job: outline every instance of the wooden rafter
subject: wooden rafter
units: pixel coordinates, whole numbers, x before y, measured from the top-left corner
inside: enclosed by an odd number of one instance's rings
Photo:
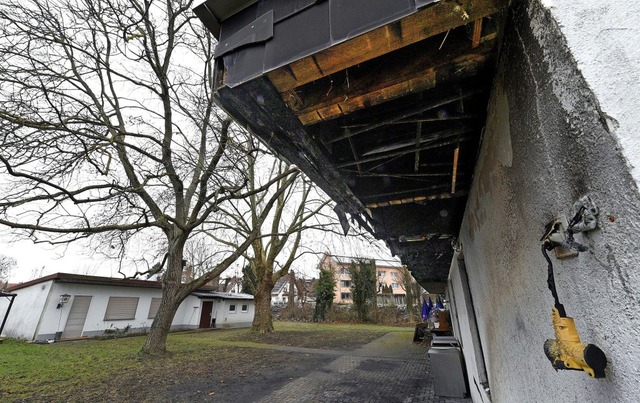
[[[359,157],[354,144],[351,137],[348,138],[350,147],[354,160],[355,161],[357,162]],[[356,163],[356,167],[358,172],[360,173],[361,172],[361,168],[359,163]],[[345,129],[345,134],[348,134],[349,130],[350,129]]]
[[[394,205],[399,205],[411,203],[417,203],[434,200],[450,199],[451,198],[467,196],[468,192],[466,191],[460,191],[456,193],[449,193],[449,192],[424,196],[420,196],[398,199],[389,200],[380,202],[366,204],[366,208],[372,209],[391,206]]]
[[[477,0],[460,5],[454,0],[439,2],[423,9],[395,23],[384,26],[331,47],[268,73],[268,77],[280,92],[285,92],[325,76],[388,53],[424,39],[498,12],[508,4],[509,0]]]
[[[419,122],[416,125],[416,148],[420,145],[421,141],[422,129],[422,124],[423,123]],[[420,166],[420,151],[415,150],[414,168],[414,172],[418,173]]]
[[[459,145],[454,149],[453,164],[452,176],[451,185],[451,194],[455,193],[456,189],[456,182],[458,174],[458,163],[460,146]]]
[[[426,187],[420,188],[413,188],[409,189],[382,193],[362,196],[366,199],[373,200],[382,198],[393,197],[398,197],[401,195],[420,193],[424,193],[436,191],[440,189],[446,189],[449,185],[445,183],[443,184],[438,184]],[[438,192],[437,194],[447,193],[452,194],[449,192]]]
[[[390,117],[386,117],[361,128],[353,130],[351,130],[349,134],[343,134],[332,139],[328,142],[333,143],[370,131],[413,116],[423,112],[437,108],[459,100],[465,98],[484,92],[486,88],[482,87],[464,91],[464,92],[438,98],[422,104],[415,108],[403,110],[403,112]]]
[[[482,18],[478,19],[479,20],[474,21],[473,29],[472,44],[472,48],[475,48],[479,46],[481,42],[482,24]]]
[[[417,149],[424,144],[437,142],[448,138],[455,137],[472,130],[474,126],[466,125],[458,125],[449,128],[430,133],[428,136],[421,136],[414,138],[401,139],[386,142],[382,145],[376,146],[365,151],[362,155],[364,157],[372,155],[385,153],[396,150],[413,146]]]
[[[312,91],[306,93],[303,86],[298,94],[303,103],[289,103],[289,107],[296,113],[303,124],[309,125],[341,116],[416,92],[424,91],[435,87],[440,83],[474,76],[480,72],[492,56],[495,49],[495,41],[484,44],[475,51],[470,52],[470,45],[466,42],[453,45],[451,50],[438,52],[437,48],[432,52],[427,52],[408,63],[398,60],[370,74],[357,84],[357,88],[352,84],[348,87],[344,85],[338,87],[335,83],[328,97],[326,88],[316,88]]]
[[[413,147],[405,149],[361,159],[357,161],[351,161],[338,164],[334,166],[338,169],[359,164],[377,161],[390,158],[399,157],[404,155],[413,153],[416,151],[422,151],[432,149],[449,145],[454,144],[458,142],[457,138],[456,140],[452,140],[440,142],[434,144],[430,144],[422,146],[418,148],[413,148]],[[475,137],[469,136],[463,137],[458,141],[462,142],[471,140]]]

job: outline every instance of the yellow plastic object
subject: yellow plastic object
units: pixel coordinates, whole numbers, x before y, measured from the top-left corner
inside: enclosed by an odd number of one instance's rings
[[[552,310],[552,320],[556,338],[547,340],[544,345],[545,353],[555,369],[561,369],[584,370],[591,378],[605,378],[604,370],[607,364],[606,357],[603,351],[595,345],[582,343],[572,317],[561,317],[558,310],[555,306]]]

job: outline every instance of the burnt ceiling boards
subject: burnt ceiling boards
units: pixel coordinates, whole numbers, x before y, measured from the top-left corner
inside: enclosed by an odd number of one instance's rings
[[[298,166],[339,204],[339,209],[371,229],[377,237],[385,240],[393,253],[399,255],[421,284],[446,281],[453,251],[450,242],[458,233],[469,190],[486,116],[487,103],[499,47],[503,13],[508,3],[504,0],[441,1],[433,0],[357,0],[225,1],[207,0],[193,10],[220,41],[216,50],[217,92],[221,105],[240,123],[248,127],[275,151]]]

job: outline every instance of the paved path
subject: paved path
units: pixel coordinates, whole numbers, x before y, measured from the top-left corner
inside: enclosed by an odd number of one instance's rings
[[[277,347],[283,351],[310,354],[335,355],[335,360],[303,377],[294,380],[258,401],[267,403],[276,402],[405,402],[470,403],[471,399],[457,399],[437,397],[434,395],[433,382],[428,373],[429,369],[426,346],[412,343],[412,332],[391,332],[354,351],[337,351],[291,347]]]

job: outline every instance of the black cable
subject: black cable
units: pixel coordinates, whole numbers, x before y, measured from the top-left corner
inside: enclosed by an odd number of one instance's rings
[[[563,305],[559,301],[559,299],[555,283],[553,268],[552,262],[550,258],[547,253],[547,250],[551,250],[556,247],[550,242],[543,243],[541,248],[543,256],[544,256],[548,264],[548,277],[547,279],[548,287],[552,294],[554,301],[555,306],[558,310],[561,317],[566,317],[566,313]]]

